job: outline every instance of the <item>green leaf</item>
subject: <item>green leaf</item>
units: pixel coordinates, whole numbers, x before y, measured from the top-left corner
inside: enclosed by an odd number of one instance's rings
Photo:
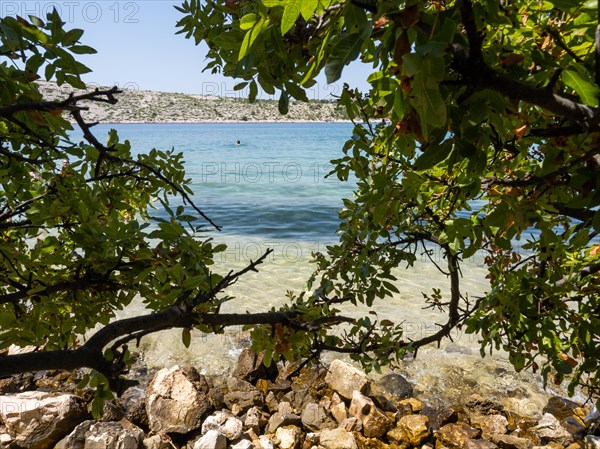
[[[45,23],[39,18],[35,16],[31,15],[28,16],[28,17],[31,23],[36,26],[42,28],[45,26]]]
[[[574,90],[585,104],[594,107],[598,106],[598,100],[597,96],[600,90],[598,86],[584,79],[574,70],[564,70],[562,74],[562,79],[565,84]]]
[[[289,105],[289,96],[286,92],[282,90],[279,98],[278,105],[278,109],[280,113],[284,115],[288,113]]]
[[[361,32],[345,36],[334,45],[327,60],[325,71],[326,73],[327,83],[332,84],[340,78],[344,66],[357,58],[360,53],[363,43],[369,36],[371,32],[370,27],[364,27]]]
[[[252,29],[247,31],[245,35],[241,46],[239,50],[238,61],[241,61],[248,53],[250,49],[263,29],[268,25],[268,20],[260,19],[253,27]]]
[[[253,80],[250,84],[249,90],[249,94],[248,98],[250,103],[251,103],[255,102],[258,92],[258,88],[257,84],[255,80]]]
[[[181,284],[183,281],[184,273],[182,265],[178,262],[173,268],[172,272],[175,279],[178,284]]]
[[[93,48],[88,46],[82,45],[78,45],[70,47],[71,52],[75,53],[76,54],[95,54],[98,52]]]
[[[249,30],[255,25],[257,21],[257,16],[253,12],[242,17],[240,21],[240,29],[245,31]]]
[[[426,170],[432,167],[446,159],[450,155],[451,151],[451,145],[449,141],[447,141],[440,144],[434,144],[427,147],[423,152],[417,159],[414,164],[414,168],[417,170]]]
[[[81,29],[75,29],[68,31],[63,37],[62,41],[63,45],[68,46],[73,44],[78,41],[84,33],[85,32]]]
[[[281,22],[281,34],[285,35],[295,23],[300,13],[301,0],[288,0],[285,6]]]
[[[301,5],[300,10],[301,14],[304,19],[307,23],[312,16],[312,15],[315,11],[318,5],[318,0],[301,0]]]
[[[281,5],[286,1],[284,0],[262,0],[262,4],[266,7],[269,8],[276,7]]]
[[[182,341],[183,345],[187,348],[189,348],[191,343],[191,329],[189,328],[183,328],[182,333]]]
[[[286,90],[290,95],[296,99],[301,101],[308,102],[308,98],[305,91],[301,87],[294,83],[286,82],[285,85]]]

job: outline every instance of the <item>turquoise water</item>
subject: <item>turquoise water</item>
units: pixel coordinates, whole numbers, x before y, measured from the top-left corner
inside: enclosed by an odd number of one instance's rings
[[[341,198],[352,194],[352,184],[339,182],[336,177],[324,178],[332,167],[329,161],[340,156],[343,144],[351,135],[352,125],[345,123],[224,123],[204,124],[138,124],[100,125],[93,129],[99,137],[114,126],[122,140],[129,139],[135,151],[148,151],[153,148],[164,150],[174,148],[184,154],[187,175],[192,179],[196,203],[214,222],[223,227],[222,235],[308,243],[330,242],[335,239],[335,231],[338,223],[337,212],[341,205]]]

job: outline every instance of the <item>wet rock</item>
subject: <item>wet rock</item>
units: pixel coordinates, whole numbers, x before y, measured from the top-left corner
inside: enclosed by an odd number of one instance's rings
[[[438,442],[449,448],[462,448],[464,445],[467,439],[475,439],[479,437],[481,431],[470,426],[462,422],[457,423],[451,423],[443,426],[434,433]]]
[[[419,413],[423,410],[424,406],[423,402],[415,398],[409,398],[402,400],[398,403],[399,407],[403,407],[406,406],[410,407],[410,410],[415,414]]]
[[[125,420],[118,422],[86,421],[78,425],[73,432],[56,445],[55,449],[137,449],[141,446],[144,436],[144,432],[140,428]]]
[[[587,435],[584,440],[585,445],[585,449],[600,449],[600,436]]]
[[[397,373],[391,373],[384,376],[376,382],[371,385],[371,394],[376,393],[384,394],[391,402],[397,402],[413,396],[413,385],[404,377]]]
[[[392,449],[392,446],[385,443],[381,440],[376,438],[369,438],[359,433],[355,433],[354,435],[357,445],[359,449]]]
[[[402,448],[407,448],[411,446],[408,440],[408,436],[406,434],[401,428],[397,426],[388,431],[386,435],[387,439],[390,443]]]
[[[352,399],[354,390],[363,393],[367,392],[369,387],[369,380],[366,374],[361,370],[341,360],[333,360],[325,377],[325,381],[330,388],[336,392],[342,397],[346,399]]]
[[[257,354],[249,348],[244,348],[240,354],[235,368],[232,373],[233,377],[253,383],[260,379],[266,379],[275,380],[278,374],[278,370],[275,363],[271,363],[268,368],[263,364],[264,352]]]
[[[490,441],[482,439],[467,439],[464,444],[463,449],[497,449],[498,447],[497,445]]]
[[[574,410],[580,406],[578,404],[565,398],[554,396],[548,400],[548,402],[542,411],[544,414],[548,413],[560,420],[564,419],[574,414]]]
[[[13,440],[13,445],[20,448],[41,449],[50,448],[66,435],[70,433],[75,427],[86,419],[87,413],[84,401],[80,398],[71,394],[54,395],[49,393],[34,391],[15,394],[0,396],[0,422],[4,423],[8,433]]]
[[[143,445],[145,449],[173,449],[172,443],[171,443],[170,439],[161,435],[153,435],[143,440]]]
[[[359,418],[353,417],[349,417],[340,423],[339,428],[340,428],[349,432],[361,432],[363,427],[362,428],[362,423]]]
[[[532,441],[528,439],[519,437],[512,435],[506,435],[498,434],[492,436],[492,440],[499,448],[504,449],[532,449],[534,445]]]
[[[122,408],[127,419],[138,426],[144,428],[149,428],[148,416],[146,412],[146,405],[145,401],[146,397],[146,390],[138,386],[134,386],[127,389],[117,400],[117,404]]]
[[[565,446],[573,442],[573,436],[567,431],[562,426],[556,417],[549,413],[545,413],[536,426],[532,427],[529,431],[539,439],[542,445],[546,445],[552,442],[558,443]]]
[[[369,438],[378,438],[386,434],[393,423],[379,410],[371,399],[355,390],[352,399],[349,410],[349,415],[358,418],[362,423],[364,435]]]
[[[529,429],[537,424],[537,421],[533,418],[521,416],[513,413],[507,412],[508,426],[508,431],[517,436],[522,437],[526,436]]]
[[[325,449],[358,449],[356,441],[353,434],[343,429],[338,428],[336,429],[325,429],[320,433],[319,442],[320,446]]]
[[[472,415],[470,421],[472,426],[482,430],[482,438],[488,440],[495,434],[506,434],[508,431],[508,421],[505,416],[496,414],[490,415]]]
[[[406,436],[409,443],[414,446],[418,446],[425,442],[430,437],[429,424],[429,420],[427,416],[421,415],[408,415],[400,418],[396,426],[401,429]]]
[[[324,406],[314,403],[308,403],[302,411],[301,420],[304,427],[311,431],[315,432],[324,429],[329,429],[337,427],[337,424],[332,417],[329,416]]]
[[[585,417],[584,422],[588,429],[591,434],[595,434],[596,432],[600,431],[600,413],[594,404],[589,413]]]
[[[301,444],[302,432],[300,428],[296,426],[286,426],[278,428],[275,434],[274,442],[278,448],[283,449],[295,449],[299,448]]]
[[[202,424],[202,434],[206,434],[210,430],[216,430],[227,438],[227,440],[232,441],[237,439],[241,436],[243,425],[241,420],[234,416],[228,411],[218,411],[207,417]]]
[[[207,397],[209,388],[205,378],[198,373],[193,367],[184,367],[176,366],[169,369],[163,369],[156,373],[147,390],[146,401],[146,407],[150,429],[155,432],[186,434],[201,427],[203,417],[212,409]]]
[[[581,424],[581,423],[575,416],[570,416],[561,421],[562,427],[566,430],[572,435],[576,438],[582,440],[587,433],[585,426]]]
[[[472,350],[470,348],[454,343],[449,343],[445,349],[444,348],[444,352],[449,353],[461,354],[468,355],[472,354]]]
[[[422,415],[428,416],[431,428],[434,430],[437,430],[443,426],[450,423],[456,423],[458,420],[458,414],[456,410],[452,408],[448,407],[438,407],[434,408],[432,407],[424,406],[421,412]]]
[[[465,405],[465,409],[469,412],[470,415],[480,415],[505,414],[504,407],[500,404],[496,402],[484,398],[478,394],[473,394],[467,401]]]
[[[207,431],[203,436],[194,443],[193,449],[227,449],[227,441],[226,437],[216,430],[212,429]]]

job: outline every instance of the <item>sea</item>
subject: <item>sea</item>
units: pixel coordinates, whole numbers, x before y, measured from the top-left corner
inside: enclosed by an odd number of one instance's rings
[[[196,203],[222,230],[207,230],[202,236],[227,244],[227,250],[216,256],[215,269],[224,273],[242,268],[270,248],[274,251],[259,268],[259,273],[248,273],[226,291],[233,298],[222,307],[223,312],[266,311],[285,303],[287,290],[299,292],[306,288],[306,281],[315,268],[311,263],[311,254],[337,241],[338,211],[343,207],[342,198],[352,198],[354,181],[343,182],[328,174],[332,168],[331,160],[343,156],[342,147],[352,134],[352,125],[348,123],[238,123],[159,124],[102,124],[92,128],[100,140],[114,127],[122,140],[129,140],[135,153],[155,149],[181,151]],[[481,357],[477,335],[468,335],[458,328],[441,346],[421,349],[416,359],[401,361],[395,369],[413,382],[417,395],[430,404],[460,402],[474,394],[496,399],[515,412],[530,416],[540,415],[549,395],[564,394],[564,385],[543,389],[541,379],[529,372],[515,373],[502,350]],[[194,331],[191,345],[186,349],[181,342],[181,331],[174,330],[144,337],[140,348],[146,363],[152,368],[191,363],[205,374],[219,376],[231,370],[242,348],[249,345],[248,333],[241,328],[230,328],[222,335],[212,335]],[[399,294],[375,304],[376,317],[402,323],[405,338],[417,339],[435,332],[445,316],[424,307],[422,292],[429,293],[436,287],[444,294],[449,291],[449,281],[422,253],[413,267],[399,267],[397,271]],[[482,257],[477,254],[463,265],[461,284],[464,292],[473,299],[488,289]],[[122,317],[145,312],[142,302],[130,305]],[[357,317],[369,312],[364,308],[344,308],[344,313]],[[327,354],[324,362],[339,355]]]

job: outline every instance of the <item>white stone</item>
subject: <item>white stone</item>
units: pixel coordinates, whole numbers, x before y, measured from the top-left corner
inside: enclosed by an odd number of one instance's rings
[[[99,422],[90,420],[82,423],[75,428],[72,433],[58,444],[56,448],[65,449],[77,449],[81,448],[90,449],[138,449],[143,442],[144,433],[140,428],[125,420],[117,422]]]
[[[273,443],[269,437],[265,435],[262,435],[258,437],[258,442],[260,446],[258,449],[274,449],[274,447]]]
[[[320,434],[320,446],[326,449],[358,449],[358,447],[354,437],[352,433],[346,431],[338,428],[339,429],[324,429]]]
[[[148,387],[146,397],[146,407],[150,429],[157,433],[179,433],[184,434],[200,428],[202,420],[211,407],[206,397],[208,386],[204,378],[193,368],[174,366],[173,368],[160,370],[155,376]]]
[[[162,435],[153,435],[143,440],[143,445],[145,449],[171,449],[173,448],[171,444],[168,439],[163,439]]]
[[[253,446],[252,441],[246,438],[247,439],[242,439],[230,445],[230,449],[251,449]]]
[[[13,445],[21,447],[35,447],[41,449],[52,447],[62,438],[73,430],[78,424],[84,420],[87,413],[84,402],[81,398],[68,394],[55,395],[51,393],[35,391],[31,391],[16,394],[0,396],[0,420],[4,422],[7,431],[13,439]]]
[[[287,426],[285,427],[279,427],[275,434],[275,441],[279,449],[292,449],[297,447],[301,435],[301,431],[298,427],[294,426]]]
[[[217,430],[225,436],[230,441],[238,439],[242,433],[243,425],[242,421],[227,411],[218,411],[206,418],[202,425],[202,434],[206,433],[209,430]]]
[[[195,442],[193,449],[227,449],[227,438],[216,430],[212,429],[206,432],[200,439]]]
[[[346,362],[336,359],[331,364],[326,375],[325,380],[329,387],[345,399],[352,399],[353,392],[356,391],[364,393],[368,390],[369,382],[367,375],[361,370]]]
[[[537,425],[531,428],[530,431],[541,439],[543,443],[552,442],[557,442],[566,446],[574,440],[572,435],[561,425],[559,420],[550,413],[546,413],[539,421]]]

